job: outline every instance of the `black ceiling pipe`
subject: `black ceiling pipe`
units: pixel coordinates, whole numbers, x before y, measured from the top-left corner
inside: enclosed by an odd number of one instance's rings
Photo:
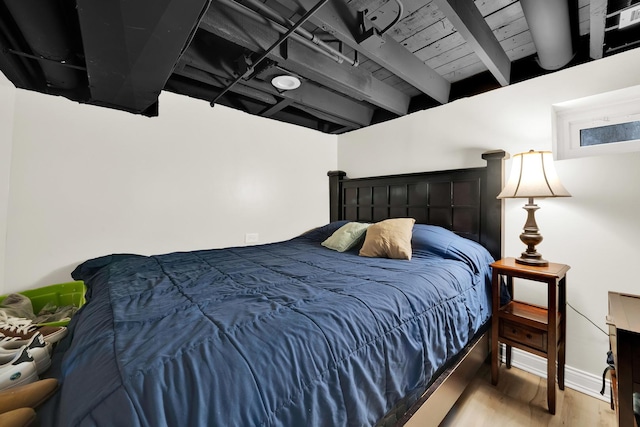
[[[64,63],[72,59],[73,55],[69,48],[71,44],[64,25],[63,16],[57,2],[34,0],[21,0],[19,1],[5,1],[6,6],[27,43],[35,56],[39,56],[46,59],[38,61],[49,87],[53,89],[65,90],[77,88],[78,84],[78,78],[77,71],[65,66]]]

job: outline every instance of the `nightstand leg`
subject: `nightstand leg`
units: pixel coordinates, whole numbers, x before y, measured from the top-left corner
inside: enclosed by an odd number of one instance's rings
[[[558,290],[559,294],[558,305],[558,309],[561,314],[560,317],[561,321],[560,328],[559,350],[558,357],[558,385],[560,390],[564,390],[565,369],[566,351],[565,347],[566,339],[566,276],[560,280]]]
[[[497,332],[492,331],[492,335],[491,362],[491,377],[492,385],[497,385],[499,373],[498,369],[499,349],[498,341],[497,336]]]
[[[549,412],[553,415],[555,415],[556,392],[555,377],[555,368],[556,358],[549,355],[548,361],[547,378],[547,396]]]
[[[507,369],[510,369],[511,368],[512,350],[512,346],[510,345],[505,345],[506,349],[506,358],[505,356],[506,361],[506,365]]]
[[[492,273],[492,302],[491,347],[491,380],[493,385],[498,384],[498,374],[499,348],[498,335],[499,325],[498,312],[500,300],[500,291],[499,280],[500,278],[495,268]]]
[[[557,299],[556,280],[550,280],[548,283],[548,322],[547,351],[547,388],[549,412],[555,415],[556,393],[556,362],[558,358],[558,340],[557,317]]]
[[[560,390],[564,390],[564,379],[565,367],[564,369],[565,361],[565,345],[563,340],[559,345],[558,366],[558,374],[557,372],[558,380],[558,386]]]

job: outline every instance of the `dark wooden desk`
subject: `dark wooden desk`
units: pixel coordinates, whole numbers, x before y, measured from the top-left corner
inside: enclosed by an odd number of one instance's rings
[[[632,427],[636,425],[633,409],[633,393],[640,393],[640,296],[613,292],[608,292],[609,306],[607,320],[609,328],[610,343],[614,358],[616,381],[612,381],[612,388],[613,398],[620,427]]]

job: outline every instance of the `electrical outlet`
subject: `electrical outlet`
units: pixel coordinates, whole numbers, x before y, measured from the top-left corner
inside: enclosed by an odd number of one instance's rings
[[[245,243],[255,243],[259,242],[259,234],[257,233],[246,233],[245,236]]]

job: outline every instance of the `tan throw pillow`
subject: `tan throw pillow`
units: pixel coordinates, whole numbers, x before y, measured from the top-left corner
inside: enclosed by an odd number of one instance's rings
[[[396,218],[386,220],[373,224],[367,229],[364,243],[359,253],[360,256],[371,257],[383,257],[397,259],[405,259],[410,260],[412,255],[412,249],[411,245],[412,231],[415,219],[411,218]]]

